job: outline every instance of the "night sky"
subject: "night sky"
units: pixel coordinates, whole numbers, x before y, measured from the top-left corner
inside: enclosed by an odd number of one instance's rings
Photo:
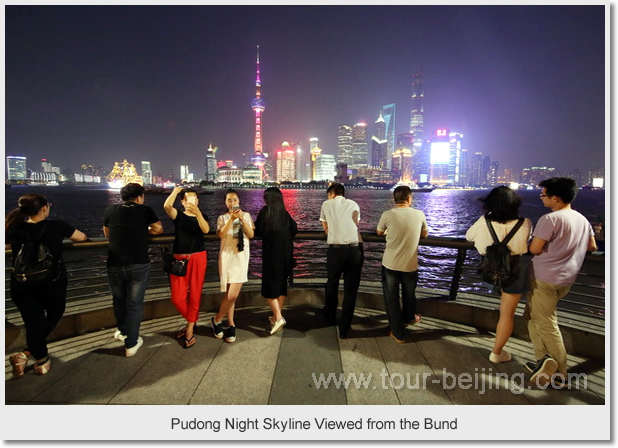
[[[340,124],[369,123],[370,136],[381,105],[397,103],[396,133],[409,132],[411,76],[422,69],[425,82],[425,133],[441,127],[464,133],[467,150],[481,152],[500,162],[500,169],[550,165],[564,171],[577,167],[583,171],[604,166],[606,146],[605,6],[392,6],[5,6],[5,107],[6,155],[27,155],[29,168],[37,168],[40,158],[48,158],[54,166],[76,170],[84,163],[111,169],[115,160],[150,160],[155,176],[186,163],[198,179],[203,175],[205,150],[210,142],[218,147],[217,158],[242,162],[241,154],[253,152],[254,115],[249,104],[255,96],[256,45],[260,46],[262,97],[266,103],[263,121],[264,150],[277,149],[283,141],[306,143],[317,136],[325,153],[337,153],[337,129]]]

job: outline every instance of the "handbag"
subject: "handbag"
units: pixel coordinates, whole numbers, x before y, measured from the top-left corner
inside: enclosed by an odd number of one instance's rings
[[[173,254],[168,251],[164,251],[162,255],[163,265],[163,269],[165,273],[177,276],[186,276],[187,270],[187,266],[189,258],[179,259],[174,258]]]
[[[186,276],[188,262],[194,246],[195,240],[194,238],[189,251],[189,257],[181,259],[176,259],[173,255],[169,250],[165,250],[162,254],[163,265],[163,269],[165,273],[177,276]]]

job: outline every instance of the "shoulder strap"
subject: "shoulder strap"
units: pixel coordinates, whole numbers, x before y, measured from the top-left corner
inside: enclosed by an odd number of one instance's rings
[[[495,244],[502,244],[506,245],[512,239],[519,229],[523,224],[525,218],[520,218],[516,224],[502,241],[499,241],[496,234],[491,222],[488,217],[485,217],[490,233],[493,239]]]
[[[511,231],[509,233],[502,242],[502,243],[506,245],[514,236],[522,225],[525,219],[520,217],[518,221]]]
[[[493,240],[495,244],[500,244],[500,242],[491,223],[490,219],[486,216],[485,215],[486,222],[491,235]]]

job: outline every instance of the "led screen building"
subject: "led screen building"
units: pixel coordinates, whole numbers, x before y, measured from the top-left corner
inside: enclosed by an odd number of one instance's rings
[[[450,156],[450,144],[448,138],[448,133],[446,129],[438,129],[435,134],[430,143],[431,152],[430,159],[431,172],[430,181],[432,184],[439,185],[444,185],[448,183],[448,171]]]

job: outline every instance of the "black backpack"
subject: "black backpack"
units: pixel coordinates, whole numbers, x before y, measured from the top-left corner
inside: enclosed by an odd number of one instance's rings
[[[58,264],[47,245],[42,242],[41,239],[47,227],[47,223],[45,223],[36,238],[32,238],[26,231],[26,240],[22,245],[14,260],[13,267],[13,276],[17,282],[25,284],[35,284],[50,279],[55,279],[59,271]]]
[[[508,286],[516,280],[519,274],[519,259],[520,255],[511,255],[510,251],[507,245],[523,224],[525,218],[520,218],[516,224],[502,242],[499,241],[490,220],[486,216],[486,221],[494,243],[486,248],[486,254],[484,255],[478,270],[482,280],[493,285],[498,289]]]

